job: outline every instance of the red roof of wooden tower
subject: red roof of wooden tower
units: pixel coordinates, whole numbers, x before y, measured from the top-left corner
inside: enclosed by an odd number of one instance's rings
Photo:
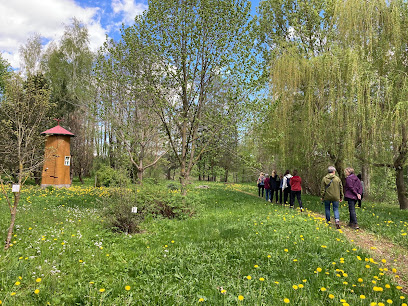
[[[60,126],[58,121],[58,125],[41,133],[41,135],[62,135],[74,137],[75,135],[69,131]]]

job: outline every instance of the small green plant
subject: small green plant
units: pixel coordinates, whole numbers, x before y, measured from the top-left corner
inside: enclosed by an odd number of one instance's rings
[[[106,165],[104,165],[99,168],[99,170],[95,173],[96,177],[96,186],[99,187],[103,186],[108,187],[119,187],[117,186],[125,187],[129,185],[130,184],[130,180],[128,176],[126,171],[122,171],[115,169],[112,168]]]

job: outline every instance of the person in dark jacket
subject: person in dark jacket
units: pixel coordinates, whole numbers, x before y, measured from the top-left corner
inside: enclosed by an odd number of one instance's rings
[[[344,188],[344,192],[345,200],[347,200],[349,208],[350,218],[349,226],[356,229],[359,229],[356,216],[355,207],[357,200],[361,199],[362,190],[362,186],[360,181],[354,173],[354,169],[349,167],[345,169],[346,180]]]
[[[289,170],[286,170],[285,173],[284,177],[283,175],[282,189],[284,196],[284,204],[288,203],[292,203],[291,196],[291,191],[290,180],[292,177]],[[288,198],[289,195],[289,202],[287,202]]]
[[[265,174],[264,185],[265,191],[265,195],[266,201],[271,201],[270,199],[271,193],[270,182],[270,178],[269,174]]]
[[[279,185],[279,204],[282,204],[282,192],[283,194],[282,190],[283,180],[283,176],[282,174],[279,176],[279,180],[277,180],[277,184]]]
[[[357,176],[359,179],[361,183],[362,187],[361,199],[358,200],[358,201],[357,205],[360,209],[362,205],[362,200],[364,196],[365,189],[364,185],[364,181],[362,180],[362,176],[363,175],[359,174]]]
[[[336,227],[338,229],[340,229],[340,224],[339,203],[343,201],[344,195],[343,190],[343,186],[340,178],[335,175],[336,169],[331,165],[328,169],[328,174],[322,179],[321,184],[321,199],[324,203],[325,207],[326,222],[330,222],[330,204],[332,204]]]
[[[291,194],[290,201],[291,199],[290,208],[294,208],[295,197],[296,197],[300,208],[300,211],[303,212],[303,207],[301,197],[301,184],[302,180],[301,179],[299,175],[298,177],[298,171],[294,169],[292,178],[290,180],[291,190]]]
[[[279,185],[280,181],[278,176],[275,170],[273,170],[270,178],[271,196],[270,200],[273,202],[274,195],[275,193],[275,203],[278,204],[278,193]]]

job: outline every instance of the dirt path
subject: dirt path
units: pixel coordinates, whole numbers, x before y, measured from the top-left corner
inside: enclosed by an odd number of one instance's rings
[[[340,233],[344,235],[347,239],[351,243],[369,253],[375,262],[381,262],[384,258],[387,263],[381,263],[389,269],[384,272],[392,276],[397,284],[401,286],[404,293],[408,294],[408,250],[400,246],[395,244],[387,239],[378,235],[368,232],[361,228],[358,231],[347,227],[345,223],[342,223]],[[304,212],[318,218],[326,219],[324,215],[311,211]],[[243,191],[239,191],[252,196],[257,196],[253,194]],[[392,269],[397,269],[395,274]]]

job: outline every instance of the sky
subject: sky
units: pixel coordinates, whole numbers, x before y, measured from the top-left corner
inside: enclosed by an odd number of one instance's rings
[[[65,26],[70,25],[74,16],[87,26],[89,32],[91,49],[95,51],[102,45],[105,40],[107,35],[116,39],[120,39],[120,29],[122,25],[131,26],[135,16],[143,13],[148,7],[148,0],[0,0],[0,51],[3,59],[6,59],[14,69],[18,69],[20,65],[19,54],[19,48],[27,42],[27,39],[35,34],[39,34],[42,38],[44,49],[49,41],[58,41],[62,36],[64,32]],[[251,0],[252,4],[252,13],[255,13],[255,8],[259,5],[259,0]]]

